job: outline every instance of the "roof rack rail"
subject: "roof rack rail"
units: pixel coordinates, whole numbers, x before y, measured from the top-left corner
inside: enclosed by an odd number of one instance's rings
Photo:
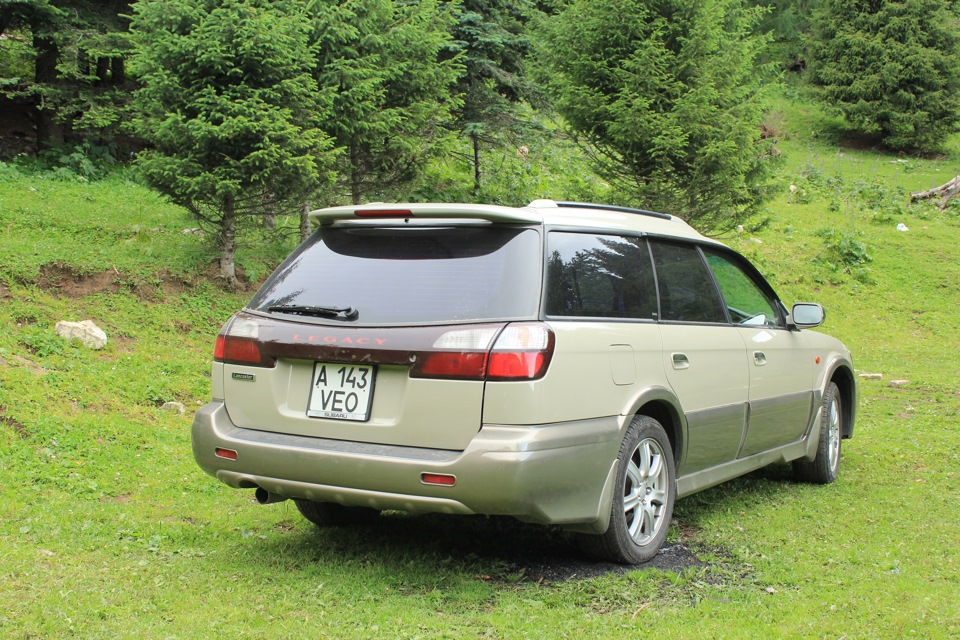
[[[534,207],[541,206],[550,206],[549,202],[558,207],[573,208],[594,209],[614,211],[618,212],[642,215],[669,220],[673,219],[672,215],[652,211],[634,208],[613,205],[568,201],[536,200],[529,205]]]

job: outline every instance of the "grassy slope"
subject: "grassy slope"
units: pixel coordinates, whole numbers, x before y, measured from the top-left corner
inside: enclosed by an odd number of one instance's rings
[[[883,372],[886,380],[863,382],[857,437],[845,443],[841,480],[825,488],[796,485],[777,467],[680,501],[672,538],[690,544],[710,566],[677,576],[648,570],[553,585],[522,583],[496,555],[470,552],[511,535],[534,552],[544,530],[455,519],[390,519],[371,531],[316,531],[288,503],[258,508],[248,493],[230,490],[200,473],[191,459],[188,411],[206,400],[212,335],[247,295],[227,294],[197,276],[207,270],[201,238],[180,233],[190,219],[143,188],[119,180],[83,185],[31,176],[0,175],[0,327],[0,441],[0,636],[7,637],[263,637],[617,637],[648,631],[663,637],[951,637],[960,634],[960,554],[957,433],[960,378],[956,309],[960,299],[958,214],[908,206],[898,190],[930,187],[953,176],[952,161],[908,161],[869,152],[839,151],[811,134],[822,118],[784,104],[785,130],[806,133],[785,142],[784,194],[773,204],[768,227],[729,240],[755,258],[788,301],[814,298],[829,308],[826,329],[851,346],[859,371]],[[94,353],[51,336],[57,319],[94,319],[111,337],[106,349]],[[837,262],[819,231],[826,227],[857,243],[873,257],[865,265]],[[35,285],[40,280],[72,288],[72,273],[85,274],[104,291],[76,297]],[[256,272],[287,248],[267,242],[244,258]],[[188,405],[183,417],[156,408],[169,399]],[[893,377],[911,380],[902,390],[887,386]]]

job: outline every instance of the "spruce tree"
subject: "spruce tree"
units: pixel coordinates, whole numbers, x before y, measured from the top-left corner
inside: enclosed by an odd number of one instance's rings
[[[613,0],[601,3],[573,0],[555,16],[545,20],[539,44],[540,76],[557,110],[582,143],[594,153],[600,171],[619,188],[625,202],[673,213],[707,227],[729,227],[756,211],[767,192],[767,145],[760,140],[761,103],[759,98],[762,76],[754,62],[767,41],[764,36],[752,35],[762,10],[744,7],[741,0]]]
[[[810,29],[812,14],[818,5],[818,0],[749,0],[749,5],[761,7],[767,10],[758,26],[759,31],[770,34],[772,41],[766,56],[783,69],[795,72],[802,72],[807,64],[806,42]]]
[[[815,30],[811,45],[811,77],[819,96],[827,105],[837,108],[855,131],[878,136],[884,144],[895,149],[934,151],[940,148],[946,136],[955,131],[960,118],[960,30],[949,0],[822,0],[821,9],[816,15]]]
[[[124,34],[129,3],[124,0],[0,0],[0,37],[11,43],[29,43],[32,55],[24,55],[20,65],[0,69],[0,85],[7,97],[33,104],[38,151],[64,144],[65,137],[72,132],[81,130],[109,136],[115,132],[126,113],[129,97],[124,62],[130,48]],[[33,73],[22,73],[28,63]]]
[[[132,28],[136,51],[132,61],[143,85],[135,97],[139,114],[135,122],[138,133],[152,145],[138,156],[138,166],[149,183],[216,230],[220,255],[220,274],[228,284],[236,286],[235,254],[238,225],[243,216],[270,214],[283,202],[299,203],[318,186],[327,163],[325,152],[331,141],[317,126],[324,96],[312,78],[313,62],[310,47],[310,21],[297,0],[141,0],[136,5]]]
[[[453,31],[455,46],[463,55],[464,69],[457,82],[457,88],[462,97],[462,106],[456,111],[457,127],[471,142],[474,179],[474,192],[481,190],[481,145],[497,145],[505,133],[519,132],[530,126],[520,115],[519,104],[532,96],[533,90],[524,70],[524,61],[530,50],[532,44],[526,34],[526,22],[533,9],[529,0],[462,0]]]
[[[320,87],[331,95],[330,107],[321,124],[340,150],[336,165],[340,195],[345,195],[355,204],[370,198],[389,199],[418,177],[426,161],[442,152],[458,99],[452,88],[461,69],[458,58],[441,55],[450,45],[453,14],[449,7],[432,0],[397,2],[390,0],[320,0],[311,4],[314,15],[315,76]]]

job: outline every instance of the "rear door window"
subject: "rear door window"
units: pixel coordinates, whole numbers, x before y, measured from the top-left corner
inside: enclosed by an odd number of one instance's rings
[[[542,262],[539,233],[536,229],[487,225],[455,227],[323,227],[285,261],[256,294],[247,307],[264,312],[276,306],[351,307],[358,312],[355,324],[434,324],[536,318],[538,313]]]
[[[656,270],[661,310],[661,320],[672,321],[706,323],[727,323],[728,319],[713,278],[696,245],[656,241],[652,241],[651,246]]]
[[[548,235],[546,298],[546,316],[554,316],[655,319],[657,308],[656,290],[649,250],[644,238],[582,233],[553,232]]]

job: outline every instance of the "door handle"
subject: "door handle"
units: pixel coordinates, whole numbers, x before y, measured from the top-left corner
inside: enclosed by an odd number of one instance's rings
[[[682,353],[673,353],[672,356],[673,368],[678,370],[685,369],[689,367],[689,361],[686,355]]]
[[[756,366],[764,366],[767,362],[766,357],[764,353],[759,351],[755,351],[753,355],[754,357],[754,362]]]

